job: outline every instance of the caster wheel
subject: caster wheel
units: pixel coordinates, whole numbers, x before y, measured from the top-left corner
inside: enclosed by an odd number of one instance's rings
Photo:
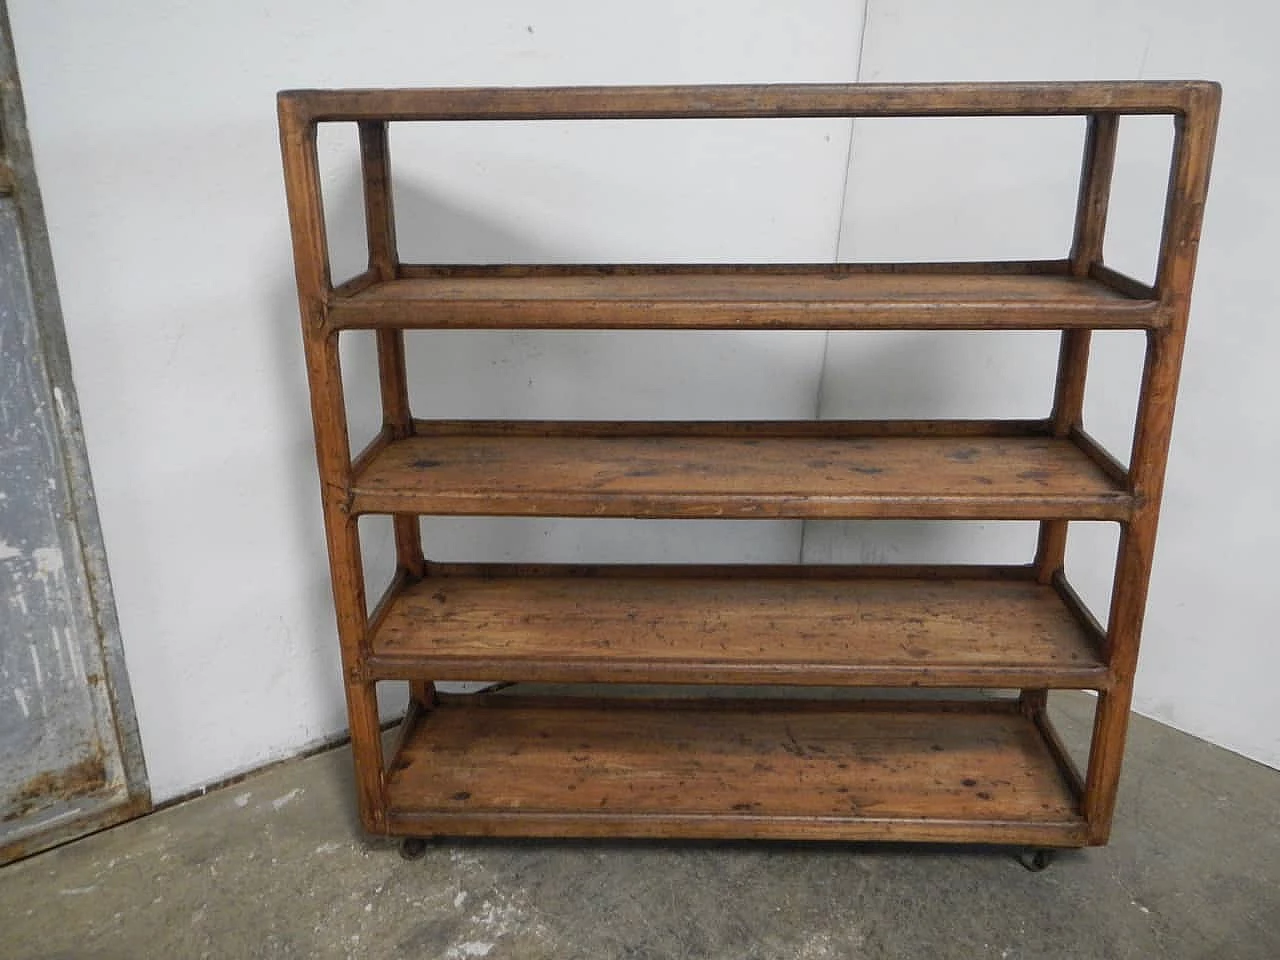
[[[400,854],[401,858],[407,861],[412,861],[420,859],[424,856],[427,851],[428,845],[428,839],[412,837],[402,839],[400,846]]]
[[[1055,851],[1049,848],[1034,848],[1019,852],[1017,856],[1018,862],[1026,869],[1031,872],[1040,872],[1048,868],[1054,858]]]

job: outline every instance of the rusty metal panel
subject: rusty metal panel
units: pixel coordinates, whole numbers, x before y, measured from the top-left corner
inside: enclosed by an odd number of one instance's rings
[[[0,389],[0,583],[0,801],[0,848],[64,820],[127,800],[128,795],[85,572],[60,453],[56,406],[59,394],[44,376],[15,203],[0,198]]]
[[[84,447],[45,227],[28,144],[7,22],[0,2],[0,131],[0,384],[0,864],[146,810],[150,803]]]

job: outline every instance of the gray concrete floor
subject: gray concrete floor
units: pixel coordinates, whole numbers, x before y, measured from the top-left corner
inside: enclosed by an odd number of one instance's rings
[[[485,958],[964,958],[1193,958],[1277,960],[1280,956],[1280,774],[1150,721],[1135,718],[1113,840],[1110,847],[1063,854],[1044,874],[1024,872],[1005,851],[879,845],[685,844],[598,842],[464,842],[440,844],[417,862],[402,861],[393,845],[363,838],[354,821],[348,751],[341,749],[282,765],[234,786],[0,870],[0,956],[7,958]],[[1065,737],[1082,743],[1092,706],[1085,696],[1067,694],[1057,708]]]

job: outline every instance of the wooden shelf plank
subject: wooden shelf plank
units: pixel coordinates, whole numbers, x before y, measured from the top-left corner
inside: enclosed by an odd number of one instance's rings
[[[965,577],[966,567],[953,568],[954,577],[876,576],[874,568],[721,566],[591,567],[432,566],[426,579],[394,588],[372,628],[367,667],[379,679],[467,680],[482,677],[514,681],[1076,688],[1106,689],[1110,682],[1096,632],[1086,628],[1054,587],[1023,578]]]
[[[1069,439],[1038,435],[909,432],[897,434],[837,423],[591,423],[520,421],[417,421],[413,437],[383,443],[361,462],[352,482],[351,509],[356,512],[492,515],[766,518],[848,517],[990,519],[1125,519],[1133,504],[1125,488]]]
[[[1077,798],[1033,720],[1006,702],[915,703],[767,700],[739,701],[487,697],[445,698],[431,712],[413,716],[387,777],[388,830],[411,835],[651,836],[936,840],[1077,845],[1087,842]]]
[[[1136,299],[1097,278],[1066,275],[1058,260],[1035,263],[970,264],[443,266],[405,266],[397,280],[354,283],[335,292],[327,307],[327,323],[334,328],[408,328],[929,329],[1059,329],[1072,327],[1137,329],[1160,326],[1165,314],[1155,300]]]

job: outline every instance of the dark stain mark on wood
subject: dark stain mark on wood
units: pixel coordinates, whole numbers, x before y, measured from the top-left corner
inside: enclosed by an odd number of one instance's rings
[[[980,452],[977,448],[969,447],[955,450],[950,452],[946,455],[947,459],[957,462],[963,462],[965,463],[972,462],[980,457]]]
[[[472,794],[468,791],[459,791],[452,794],[451,799],[459,802],[463,802],[469,800]]]
[[[423,458],[417,458],[412,463],[412,467],[419,469],[426,469],[436,467],[441,465],[443,462],[437,459]]]
[[[780,744],[781,748],[786,752],[797,757],[803,757],[806,755],[804,747],[800,744],[789,726],[785,730],[786,740]]]

